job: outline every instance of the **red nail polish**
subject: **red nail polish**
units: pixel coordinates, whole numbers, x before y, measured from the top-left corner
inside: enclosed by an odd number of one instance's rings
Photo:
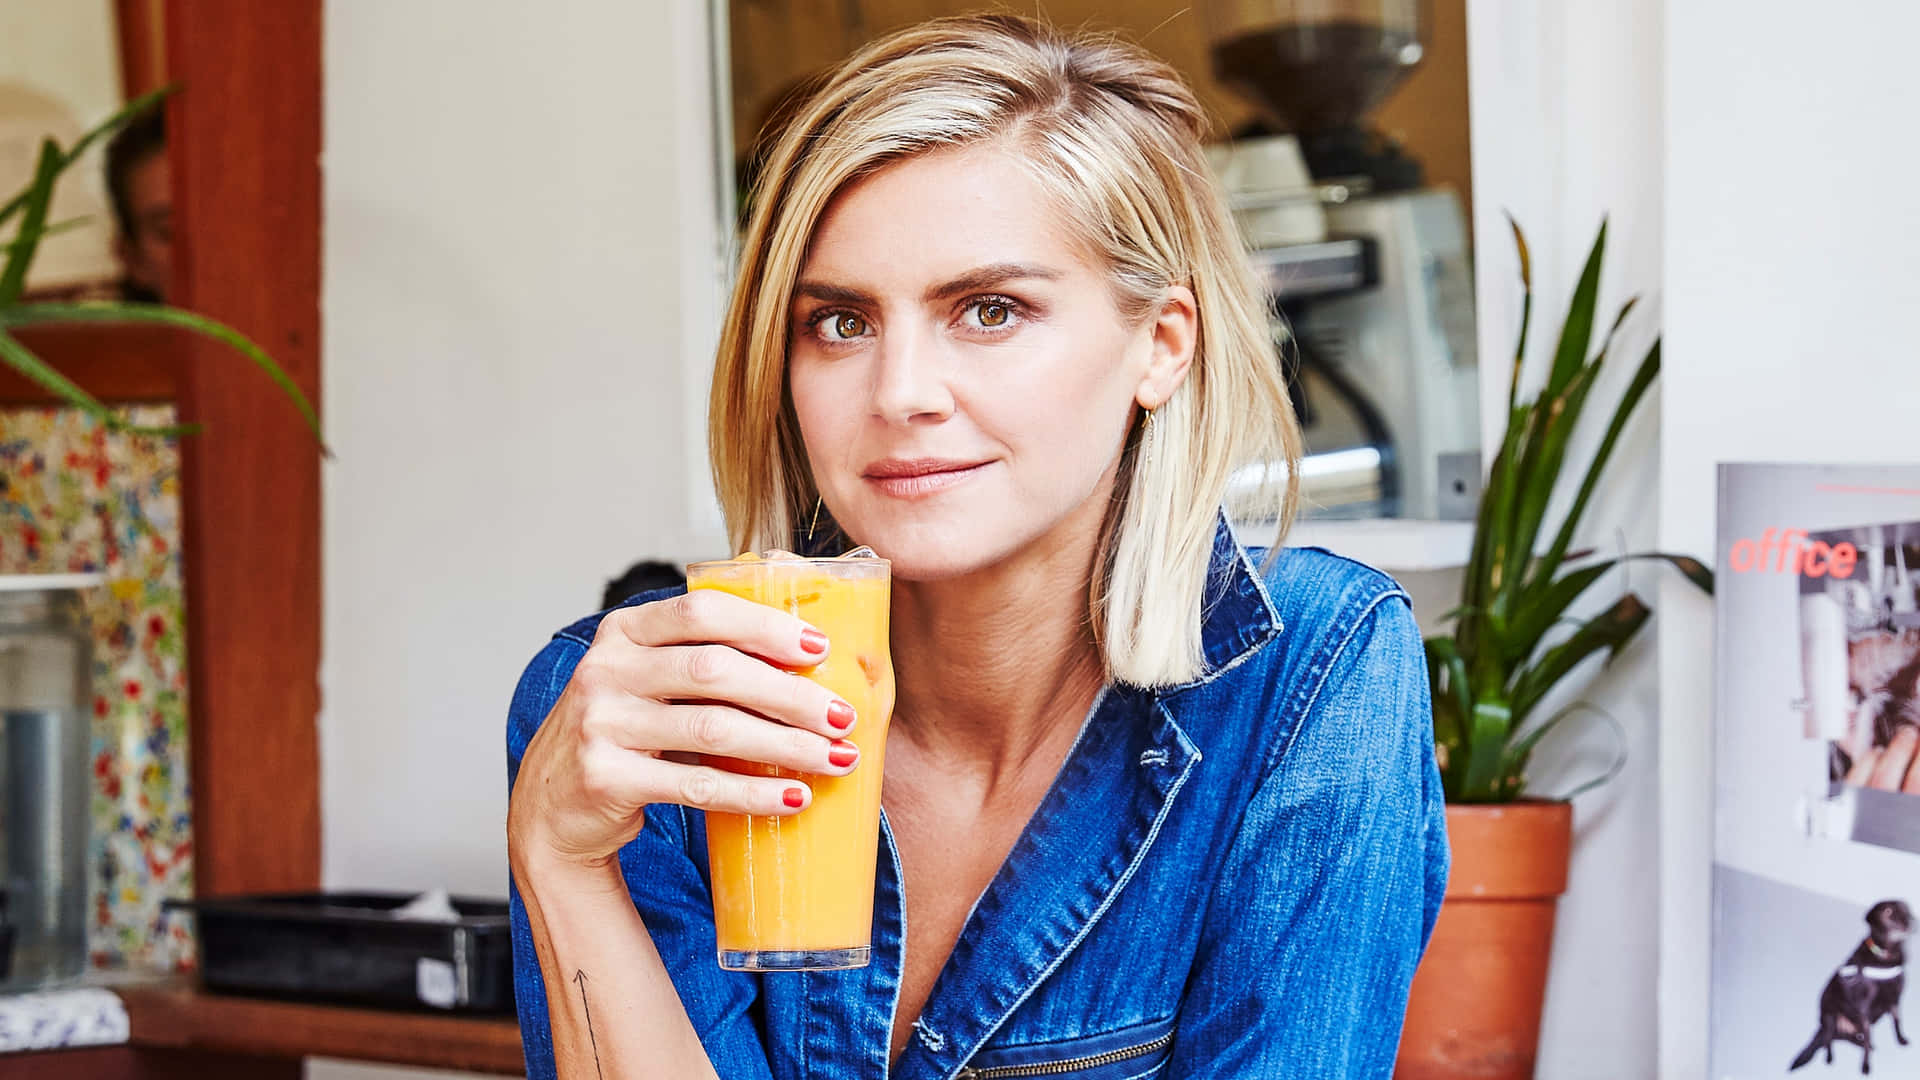
[[[859,755],[858,748],[846,740],[837,740],[830,745],[829,756],[830,763],[836,767],[845,767],[854,763]]]
[[[845,730],[851,727],[855,720],[856,714],[852,706],[842,701],[835,701],[828,706],[828,723],[837,730]]]
[[[801,644],[803,650],[811,654],[818,655],[826,653],[828,645],[828,639],[823,633],[816,629],[808,628],[802,631]]]
[[[792,787],[785,790],[783,800],[786,806],[797,809],[803,806],[805,802],[805,793],[802,788]]]

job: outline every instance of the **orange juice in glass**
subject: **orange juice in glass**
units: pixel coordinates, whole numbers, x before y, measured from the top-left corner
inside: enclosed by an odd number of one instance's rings
[[[829,656],[817,666],[800,672],[852,704],[858,720],[848,737],[860,750],[859,766],[844,778],[812,774],[722,756],[708,759],[713,765],[740,773],[803,779],[812,787],[813,804],[794,816],[768,816],[707,812],[706,817],[719,963],[725,969],[757,971],[847,968],[868,964],[886,733],[894,701],[894,679],[889,650],[890,563],[862,549],[837,558],[748,557],[694,564],[688,568],[688,589],[716,589],[793,613],[829,637]]]

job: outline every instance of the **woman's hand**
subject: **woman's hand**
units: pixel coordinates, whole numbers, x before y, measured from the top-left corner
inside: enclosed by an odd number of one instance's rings
[[[799,780],[748,775],[700,763],[702,755],[766,764],[806,773],[841,776],[853,770],[859,752],[844,737],[856,720],[851,705],[794,670],[819,664],[830,646],[824,635],[791,614],[718,591],[701,590],[608,613],[557,702],[527,746],[512,793],[508,818],[509,849],[517,869],[556,861],[582,867],[601,867],[640,832],[648,803],[676,803],[701,809],[772,815],[797,813],[809,804],[812,792]]]

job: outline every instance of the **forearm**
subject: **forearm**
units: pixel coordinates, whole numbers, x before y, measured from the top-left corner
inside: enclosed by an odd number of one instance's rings
[[[545,989],[558,1077],[600,1080],[647,1076],[706,1078],[717,1076],[650,936],[635,907],[615,861],[597,869],[538,864],[516,856],[513,861],[514,876],[527,915]]]

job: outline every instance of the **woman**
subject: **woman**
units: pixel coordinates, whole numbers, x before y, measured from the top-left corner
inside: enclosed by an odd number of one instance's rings
[[[561,631],[526,671],[511,709],[509,828],[520,1014],[531,1075],[816,1078],[1050,1075],[1093,1077],[1387,1077],[1410,979],[1442,897],[1446,851],[1421,646],[1405,595],[1384,575],[1318,551],[1282,550],[1257,569],[1219,512],[1231,470],[1245,462],[1297,458],[1300,439],[1265,329],[1263,303],[1200,152],[1203,112],[1176,74],[1136,49],[999,16],[928,23],[872,45],[846,63],[799,113],[768,159],[719,353],[709,421],[715,480],[736,550],[866,543],[891,560],[897,703],[888,735],[872,964],[858,970],[756,975],[717,969],[701,809],[805,814],[805,786],[690,764],[692,750],[834,775],[847,773],[845,706],[797,674],[833,646],[788,614],[716,594],[648,594]]]

